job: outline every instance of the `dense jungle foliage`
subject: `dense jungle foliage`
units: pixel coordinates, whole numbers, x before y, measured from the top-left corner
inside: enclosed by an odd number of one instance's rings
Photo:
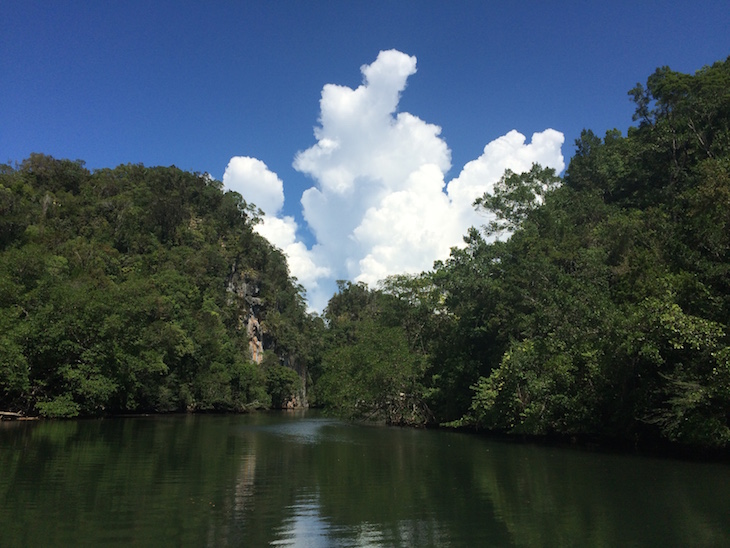
[[[730,438],[730,58],[687,76],[663,67],[629,92],[636,106],[635,122],[626,136],[613,129],[602,138],[584,130],[564,178],[538,166],[523,174],[506,173],[493,190],[474,205],[494,214],[482,231],[471,229],[463,249],[453,249],[450,258],[421,275],[391,277],[376,289],[343,281],[324,314],[328,328],[322,360],[313,371],[318,402],[357,417],[374,417],[401,424],[451,423],[507,433],[609,437],[633,441],[667,441],[726,448]]]
[[[509,172],[474,206],[490,213],[492,222],[467,234],[464,245],[422,275],[389,277],[376,288],[343,280],[320,318],[305,313],[302,290],[289,275],[284,255],[252,230],[259,217],[256,208],[205,175],[132,165],[89,172],[81,162],[34,155],[15,167],[0,166],[0,409],[49,416],[94,415],[133,411],[234,410],[280,405],[306,385],[311,402],[348,416],[408,425],[449,424],[512,434],[586,436],[639,441],[666,441],[709,447],[730,447],[730,58],[687,76],[663,67],[629,92],[636,106],[635,128],[608,131],[603,138],[584,130],[564,177],[537,165],[522,175]],[[251,316],[259,322],[267,350],[261,363],[252,362],[246,325]]]
[[[259,212],[234,192],[223,192],[222,184],[204,175],[168,168],[127,165],[90,172],[81,161],[59,160],[35,153],[19,165],[0,167],[0,410],[59,417],[147,411],[208,410],[241,410],[279,404],[297,388],[299,376],[283,364],[306,359],[311,319],[305,313],[301,288],[290,278],[283,254],[252,230]],[[251,315],[257,317],[267,351],[262,364],[252,363],[246,326]]]

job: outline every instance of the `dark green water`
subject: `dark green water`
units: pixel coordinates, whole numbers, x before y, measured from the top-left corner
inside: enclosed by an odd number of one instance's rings
[[[501,443],[459,433],[351,425],[314,414],[277,413],[240,416],[175,416],[68,422],[0,423],[0,546],[390,546],[730,546],[730,466],[590,453],[574,450]]]

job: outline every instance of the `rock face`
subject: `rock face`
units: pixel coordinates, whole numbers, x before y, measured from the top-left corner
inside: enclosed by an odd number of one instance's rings
[[[261,364],[263,360],[264,345],[263,344],[263,335],[260,323],[252,307],[247,318],[244,322],[249,341],[249,346],[250,358],[254,363]]]
[[[262,364],[264,349],[264,339],[260,321],[260,314],[263,301],[258,297],[260,289],[257,283],[238,271],[238,265],[234,263],[228,281],[227,290],[230,296],[230,304],[235,305],[238,311],[238,319],[239,329],[245,329],[249,342],[250,359],[255,363]]]
[[[275,350],[275,342],[270,336],[264,337],[265,332],[261,320],[264,306],[263,301],[259,296],[260,287],[256,280],[246,275],[245,271],[241,272],[237,265],[233,264],[229,278],[227,288],[230,298],[230,304],[236,306],[238,313],[238,321],[239,329],[246,331],[249,343],[249,359],[256,364],[262,364],[265,350]],[[306,366],[295,354],[278,355],[281,364],[296,371],[301,380],[302,388],[281,407],[286,408],[297,408],[308,407],[307,392],[307,380],[308,374]]]

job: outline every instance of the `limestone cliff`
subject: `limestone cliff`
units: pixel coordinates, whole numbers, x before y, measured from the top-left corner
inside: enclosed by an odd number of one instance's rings
[[[246,332],[248,339],[249,360],[262,366],[264,359],[264,352],[269,351],[275,355],[281,365],[292,369],[300,376],[302,388],[285,403],[283,407],[292,408],[308,407],[307,392],[307,382],[308,374],[306,364],[294,354],[281,351],[277,346],[277,342],[274,336],[266,332],[265,323],[265,305],[263,300],[260,296],[261,286],[251,273],[247,273],[234,264],[229,277],[227,287],[231,304],[236,306],[238,313],[238,329]]]
[[[263,359],[264,349],[264,339],[260,319],[262,301],[259,295],[260,287],[255,281],[238,271],[238,265],[234,263],[228,281],[227,290],[229,294],[230,304],[235,305],[238,312],[238,329],[246,331],[249,342],[249,357],[254,363],[261,364]]]

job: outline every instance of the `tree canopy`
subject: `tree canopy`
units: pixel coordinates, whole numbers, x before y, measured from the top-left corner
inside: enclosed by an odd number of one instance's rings
[[[701,446],[728,447],[730,436],[730,58],[687,76],[663,67],[628,93],[636,106],[635,122],[625,135],[613,129],[602,138],[584,130],[564,178],[536,164],[527,173],[506,172],[493,191],[479,198],[474,205],[491,213],[493,220],[481,230],[471,229],[463,246],[421,276],[393,278],[376,290],[344,285],[328,307],[333,356],[324,361],[320,389],[327,404],[342,405],[332,390],[333,370],[344,377],[353,393],[342,397],[352,406],[380,381],[366,379],[380,366],[367,353],[395,343],[389,337],[360,334],[360,330],[397,329],[418,365],[401,358],[391,367],[407,375],[413,399],[430,412],[413,420],[457,424],[506,433],[608,437],[634,441],[669,441]],[[392,393],[399,384],[391,379],[385,384]],[[365,382],[367,390],[357,390],[357,382]],[[339,312],[345,302],[348,313]]]
[[[266,347],[277,355],[276,365],[307,356],[309,343],[303,336],[309,325],[300,287],[290,278],[284,256],[253,230],[259,211],[235,192],[223,192],[221,183],[204,174],[190,173],[178,169],[129,165],[89,172],[82,161],[59,160],[35,153],[16,167],[2,166],[0,176],[0,409],[60,417],[143,411],[206,410],[238,410],[270,405],[271,395],[267,393],[266,368],[252,362],[245,323],[252,313],[260,320]]]

